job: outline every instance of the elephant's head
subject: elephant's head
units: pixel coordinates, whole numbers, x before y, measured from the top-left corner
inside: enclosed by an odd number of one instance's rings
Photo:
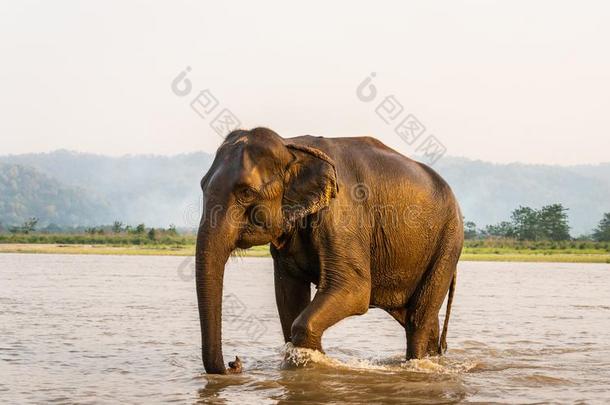
[[[198,234],[196,256],[196,282],[202,337],[202,354],[204,366],[208,373],[225,373],[221,342],[221,311],[224,267],[232,251],[237,248],[243,248],[270,243],[278,246],[301,218],[316,212],[328,205],[337,192],[336,170],[331,159],[319,149],[290,143],[269,129],[257,128],[250,131],[238,130],[229,134],[218,150],[211,167],[201,181],[204,198],[203,212]]]

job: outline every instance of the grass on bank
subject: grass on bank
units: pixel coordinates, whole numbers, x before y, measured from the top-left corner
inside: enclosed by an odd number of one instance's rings
[[[0,234],[0,244],[54,244],[77,245],[99,245],[122,246],[186,246],[195,244],[195,235],[184,235],[172,234],[156,235],[152,237],[145,233],[137,234],[129,233],[107,234],[65,233],[31,233],[29,234]]]
[[[149,255],[188,256],[195,253],[195,235],[166,235],[152,240],[147,235],[119,234],[94,235],[86,234],[41,234],[0,234],[0,253],[45,253],[60,254]],[[610,242],[574,241],[519,241],[507,239],[489,239],[485,240],[466,240],[461,259],[463,261],[515,261],[538,262],[575,262],[610,263]],[[269,257],[269,246],[258,246],[245,251],[239,252],[237,256],[258,257]]]
[[[465,242],[461,257],[461,261],[494,261],[559,262],[610,263],[610,242],[580,241],[520,241],[508,239],[489,239],[487,240],[469,240]]]

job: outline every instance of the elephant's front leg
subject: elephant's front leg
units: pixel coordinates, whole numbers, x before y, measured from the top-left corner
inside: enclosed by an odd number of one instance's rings
[[[323,290],[319,290],[312,301],[297,318],[292,325],[291,332],[291,341],[296,346],[322,351],[321,339],[325,330],[339,321],[350,316],[364,314],[368,309],[370,297],[370,290],[368,286],[362,284],[358,286],[343,286],[339,288],[330,288]]]
[[[286,270],[281,268],[276,262],[274,265],[274,278],[276,302],[285,342],[290,342],[291,338],[291,326],[295,320],[311,301],[311,284],[304,280],[293,277]]]

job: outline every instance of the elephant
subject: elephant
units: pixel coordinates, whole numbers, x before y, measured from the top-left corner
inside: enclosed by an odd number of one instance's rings
[[[346,137],[330,138],[310,135],[286,138],[267,128],[259,127],[249,130],[235,130],[226,136],[201,184],[204,198],[203,210],[196,243],[196,288],[202,340],[202,359],[206,373],[223,374],[235,371],[224,366],[221,337],[221,322],[224,266],[234,250],[268,244],[273,261],[275,297],[284,340],[298,347],[322,351],[322,335],[326,329],[347,317],[364,314],[370,308],[381,308],[391,315],[406,330],[406,359],[417,359],[446,352],[446,335],[456,281],[456,269],[464,238],[461,211],[451,188],[433,169],[401,154],[372,137]],[[439,312],[448,293],[448,300],[442,333],[439,337]],[[318,288],[311,298],[311,283]]]

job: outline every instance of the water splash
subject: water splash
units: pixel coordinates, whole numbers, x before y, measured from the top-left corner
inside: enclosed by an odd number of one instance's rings
[[[450,360],[445,357],[435,357],[398,362],[394,361],[390,362],[378,360],[351,358],[343,361],[329,356],[316,350],[304,348],[295,347],[289,342],[282,347],[281,352],[283,359],[281,367],[283,369],[306,367],[315,365],[324,367],[341,369],[379,371],[428,373],[445,374],[458,374],[467,372],[477,367],[478,362],[471,360],[464,359],[460,360]]]

